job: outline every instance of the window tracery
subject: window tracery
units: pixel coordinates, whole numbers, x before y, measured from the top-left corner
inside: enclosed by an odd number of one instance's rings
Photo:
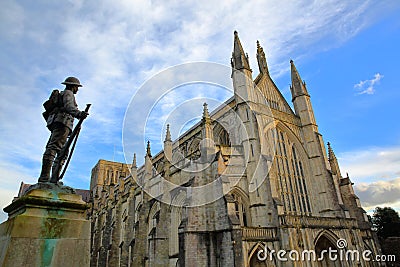
[[[271,130],[275,141],[275,156],[274,161],[276,168],[276,172],[278,179],[278,185],[281,198],[286,212],[307,214],[311,214],[311,207],[307,187],[305,176],[304,166],[294,143],[289,140],[286,133],[278,129],[274,130]]]
[[[247,208],[248,209],[246,202],[241,195],[236,192],[233,192],[232,195],[234,200],[235,210],[235,214],[239,220],[240,221],[240,225],[246,227],[249,225]]]

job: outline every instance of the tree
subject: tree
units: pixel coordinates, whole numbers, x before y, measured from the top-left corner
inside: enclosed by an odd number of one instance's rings
[[[377,231],[377,234],[379,238],[384,239],[388,237],[396,236],[400,236],[400,218],[398,212],[396,212],[393,208],[389,207],[385,207],[383,208],[377,207],[374,211],[373,217],[372,218],[372,222],[374,227]]]

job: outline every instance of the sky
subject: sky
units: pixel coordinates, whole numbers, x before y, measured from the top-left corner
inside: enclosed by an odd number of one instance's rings
[[[3,0],[0,15],[0,207],[6,207],[17,193],[21,182],[35,184],[40,171],[42,154],[49,135],[42,117],[42,105],[54,88],[63,89],[61,82],[68,76],[78,76],[83,86],[75,97],[81,110],[87,102],[92,104],[90,115],[85,121],[69,168],[63,180],[67,186],[89,189],[91,169],[101,159],[130,163],[133,157],[124,152],[123,136],[124,126],[132,130],[135,125],[123,122],[128,108],[140,108],[140,103],[132,107],[136,95],[146,83],[170,67],[199,61],[217,63],[229,67],[233,44],[233,31],[237,30],[244,49],[248,53],[254,79],[258,73],[255,40],[259,40],[265,51],[271,76],[290,104],[290,59],[293,59],[302,78],[307,84],[319,129],[325,142],[331,142],[343,174],[348,173],[365,210],[371,211],[377,206],[390,206],[400,211],[400,133],[398,105],[400,98],[400,81],[398,74],[400,38],[400,1],[347,1],[224,1],[130,1],[126,0],[104,1],[43,1]],[[151,140],[153,155],[161,150],[166,119],[165,112],[169,114],[173,139],[201,117],[203,99],[210,101],[210,111],[233,94],[209,83],[178,87],[163,96],[154,108],[146,125],[147,137],[139,136],[130,145],[137,148],[138,164],[143,163],[145,138]],[[171,109],[177,103],[191,114],[180,121],[171,119],[177,112]],[[0,220],[6,220],[6,213],[0,213]]]

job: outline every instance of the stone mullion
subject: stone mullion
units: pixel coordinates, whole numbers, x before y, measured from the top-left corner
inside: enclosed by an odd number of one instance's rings
[[[286,207],[286,211],[292,211],[291,204],[288,187],[286,173],[284,163],[284,159],[282,153],[282,145],[280,141],[279,145],[280,149],[280,154],[278,158],[279,163],[278,166],[279,166],[280,178],[281,179],[284,186],[284,188],[283,193],[285,197]]]
[[[294,155],[294,164],[297,176],[296,179],[298,182],[298,186],[301,200],[301,204],[303,208],[303,212],[305,213],[309,212],[308,211],[305,198],[306,198],[306,195],[304,191],[303,180],[302,176],[299,170],[299,160],[297,159],[297,155]],[[295,150],[292,151],[295,153]]]
[[[103,231],[106,218],[106,213],[104,210],[104,206],[99,213],[98,230],[98,245],[97,243],[98,249],[93,253],[96,253],[96,261],[95,266],[101,266],[99,263],[101,259],[102,254],[104,250],[103,245],[104,236],[105,232]]]
[[[119,266],[119,260],[120,262],[119,256],[120,252],[119,252],[121,224],[121,203],[119,199],[113,203],[114,213],[114,218],[112,230],[111,243],[111,247],[109,259],[109,266]],[[118,194],[118,190],[114,193]]]
[[[301,176],[299,172],[298,161],[294,145],[293,144],[291,151],[291,158],[293,171],[295,176],[296,188],[296,192],[298,196],[298,200],[299,206],[301,213],[306,213],[307,209],[304,202],[304,198],[302,186],[301,181]]]
[[[296,212],[297,210],[296,203],[294,195],[293,184],[290,169],[289,160],[287,156],[285,156],[284,162],[285,170],[286,168],[286,173],[285,177],[287,177],[287,179],[289,186],[288,195],[289,193],[289,199],[291,203],[291,210],[292,212]]]
[[[147,257],[147,243],[148,245],[147,232],[148,225],[146,222],[147,217],[149,210],[149,198],[146,193],[145,195],[144,193],[142,205],[139,211],[139,222],[135,239],[134,254],[134,256],[132,260],[132,266],[144,266],[145,262],[145,257]]]
[[[115,211],[114,218],[112,225],[111,246],[109,258],[109,266],[118,266],[119,262],[119,246],[120,228],[121,224],[120,217],[120,206],[118,201],[114,207]]]
[[[294,195],[293,185],[292,180],[289,162],[290,161],[289,152],[286,148],[290,146],[287,142],[287,138],[285,138],[285,136],[281,131],[281,142],[283,150],[283,158],[282,160],[283,164],[283,168],[285,171],[285,176],[287,180],[286,183],[290,184],[287,191],[289,196],[289,200],[291,204],[291,212],[295,212],[297,211],[295,198]]]
[[[121,209],[121,224],[120,245],[122,242],[122,247],[120,247],[120,267],[128,267],[128,262],[129,254],[128,256],[129,250],[129,244],[128,237],[130,229],[129,227],[128,229],[128,206],[129,208],[127,201],[130,201],[125,196],[121,205],[121,207],[124,207],[124,209]],[[126,213],[124,217],[125,209],[126,207]]]
[[[100,236],[102,234],[100,230],[99,232],[99,221],[100,217],[98,213],[94,216],[92,214],[92,221],[95,216],[96,219],[94,224],[93,222],[93,224],[91,236],[91,258],[90,265],[91,267],[95,267],[97,262],[98,254],[99,253],[97,253],[99,249],[101,244],[99,244]]]
[[[107,263],[108,257],[108,252],[110,241],[111,233],[111,229],[112,209],[108,209],[106,210],[105,219],[104,233],[103,235],[99,258],[98,263],[99,266],[108,266],[108,261]]]
[[[135,211],[135,203],[134,190],[132,189],[131,188],[129,196],[127,200],[127,216],[125,232],[124,238],[125,248],[127,254],[126,261],[126,266],[132,266],[131,262],[128,260],[132,261],[132,258],[130,258],[130,249],[131,243],[134,238],[134,230],[133,228],[135,223],[134,219],[135,219],[134,215]]]
[[[276,162],[277,174],[279,181],[281,195],[282,203],[283,203],[285,212],[286,212],[288,208],[287,209],[287,204],[285,194],[285,190],[282,177],[281,168],[279,161],[279,157],[281,156],[276,156]]]
[[[299,170],[299,162],[296,156],[294,159],[294,165],[296,172],[296,179],[298,182],[298,187],[301,200],[301,202],[302,208],[304,213],[307,213],[308,211],[305,198],[306,198],[306,195],[304,191],[303,180],[301,174]]]
[[[300,214],[302,210],[301,207],[301,203],[299,199],[300,198],[299,191],[297,186],[296,171],[295,173],[294,162],[292,153],[292,149],[290,149],[291,145],[289,144],[286,146],[288,147],[287,152],[287,166],[289,174],[289,178],[291,182],[291,191],[294,201],[295,208],[295,212],[296,214]]]
[[[303,189],[306,201],[307,207],[308,212],[311,213],[311,207],[309,199],[308,190],[307,192],[307,187],[305,179],[303,167],[301,162],[299,159],[299,167],[302,179],[303,185]]]
[[[293,173],[294,180],[296,193],[298,204],[298,206],[300,210],[300,214],[306,213],[305,212],[304,205],[303,205],[301,197],[302,197],[302,192],[301,194],[300,186],[299,182],[300,182],[298,173],[296,169],[296,164],[294,156],[292,155],[291,161],[292,165]]]
[[[169,241],[168,236],[170,229],[171,224],[164,224],[171,221],[170,214],[170,210],[168,206],[164,203],[160,203],[160,209],[159,220],[157,226],[157,230],[156,239],[154,240],[156,247],[155,263],[151,266],[160,267],[169,266]]]

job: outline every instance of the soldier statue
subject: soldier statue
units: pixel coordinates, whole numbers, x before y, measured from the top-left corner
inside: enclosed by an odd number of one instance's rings
[[[65,161],[68,153],[60,154],[60,152],[67,141],[68,136],[70,135],[73,127],[74,118],[84,120],[88,115],[87,111],[79,111],[74,94],[78,93],[78,88],[82,86],[77,78],[73,77],[67,77],[62,84],[66,85],[64,90],[60,92],[58,96],[60,103],[45,116],[47,126],[51,133],[44,152],[42,160],[42,168],[38,182],[44,183],[48,182],[57,183],[61,168]],[[50,180],[50,171],[52,168],[52,175]]]

